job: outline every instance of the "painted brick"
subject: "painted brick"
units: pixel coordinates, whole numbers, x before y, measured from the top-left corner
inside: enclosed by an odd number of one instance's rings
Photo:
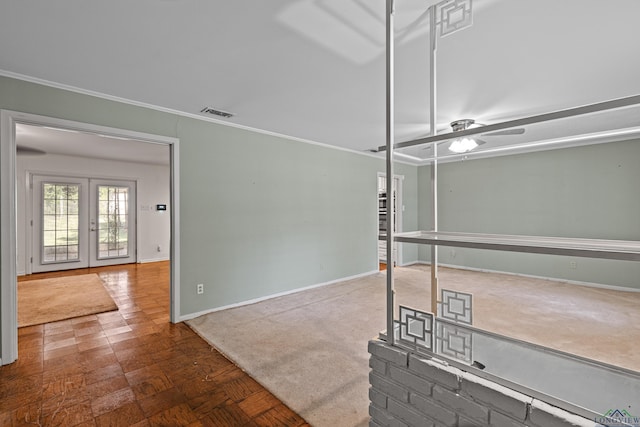
[[[389,399],[388,404],[388,411],[395,416],[399,418],[405,422],[410,426],[415,427],[433,427],[433,423],[424,416],[417,411],[406,405],[396,401],[392,399]]]
[[[456,368],[426,359],[421,358],[415,355],[409,355],[409,369],[425,379],[439,384],[452,390],[457,390],[459,387],[459,379],[462,371]]]
[[[371,402],[375,404],[379,407],[383,409],[387,409],[387,396],[384,394],[378,391],[373,388],[369,388],[369,398]]]
[[[396,381],[406,386],[410,389],[417,392],[427,396],[431,395],[431,390],[433,386],[432,382],[427,381],[420,377],[404,369],[399,368],[395,366],[391,365],[389,368],[389,373],[391,378]]]
[[[532,398],[500,385],[468,373],[463,373],[461,384],[461,394],[479,403],[485,404],[491,409],[495,409],[504,414],[508,415],[516,420],[524,422],[527,415],[527,411],[528,405],[532,402]]]
[[[490,416],[490,425],[493,427],[524,427],[526,425],[513,419],[496,411],[491,411]]]
[[[590,427],[601,426],[593,420],[590,420],[545,403],[534,398],[530,408],[528,424],[532,426],[547,427]]]
[[[374,389],[396,399],[401,401],[408,402],[408,390],[399,385],[388,380],[373,372],[370,372],[369,376],[369,380]]]
[[[368,344],[368,349],[369,353],[387,361],[388,361],[400,366],[407,366],[408,352],[399,348],[391,346],[382,341],[378,340],[371,340]]]
[[[434,400],[457,413],[463,415],[468,419],[477,423],[484,424],[488,424],[489,420],[489,409],[485,406],[479,404],[456,393],[437,385],[435,385],[432,391],[432,396]]]
[[[387,362],[381,359],[374,356],[371,356],[369,360],[369,367],[374,371],[382,375],[387,375]]]
[[[379,425],[385,427],[409,427],[408,425],[401,421],[397,419],[391,414],[384,410],[375,406],[376,405],[369,405],[369,413],[373,421]]]
[[[426,398],[414,393],[410,393],[409,399],[410,403],[422,413],[446,426],[455,427],[457,424],[457,415],[452,411],[440,405],[428,398]]]
[[[490,425],[483,423],[478,423],[480,422],[470,420],[464,417],[459,415],[459,417],[457,427],[487,427]]]

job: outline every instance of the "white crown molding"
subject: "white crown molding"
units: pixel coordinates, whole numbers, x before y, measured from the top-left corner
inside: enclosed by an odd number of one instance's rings
[[[11,78],[54,88],[126,104],[184,117],[190,118],[257,133],[266,135],[337,150],[378,159],[382,161],[385,159],[372,153],[364,152],[288,135],[243,125],[228,122],[218,119],[202,116],[194,113],[190,113],[160,106],[111,95],[43,79],[0,69],[0,76]],[[400,160],[394,162],[417,167],[417,164]]]

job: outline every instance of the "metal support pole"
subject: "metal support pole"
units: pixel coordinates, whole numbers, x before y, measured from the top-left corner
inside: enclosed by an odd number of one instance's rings
[[[393,345],[395,341],[394,326],[394,265],[393,252],[395,228],[394,196],[393,192],[394,166],[393,162],[394,140],[394,0],[386,0],[386,7],[386,186],[387,208],[387,235],[386,244],[387,270],[387,343]]]
[[[437,109],[436,102],[437,98],[436,75],[436,56],[437,42],[435,5],[429,8],[430,22],[430,130],[431,136],[437,135]],[[438,184],[438,143],[433,143],[433,161],[431,167],[432,209],[432,215],[431,228],[433,232],[438,232],[438,194],[437,190]],[[431,245],[431,292],[430,296],[432,313],[437,314],[438,292],[438,245]]]

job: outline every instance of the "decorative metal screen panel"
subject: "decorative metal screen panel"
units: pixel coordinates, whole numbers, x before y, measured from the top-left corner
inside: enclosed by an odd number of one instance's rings
[[[463,324],[472,325],[472,294],[465,293],[442,289],[441,292],[441,300],[438,304],[438,316]]]
[[[445,36],[472,25],[472,0],[446,0],[437,4],[435,7],[436,18],[437,22],[440,26],[440,36]]]
[[[406,346],[420,353],[420,349],[433,351],[434,317],[432,313],[428,313],[402,306],[400,306],[399,337],[399,341]]]
[[[435,339],[436,353],[445,355],[465,362],[471,364],[473,360],[472,332],[459,327],[442,322],[437,322],[437,329]]]

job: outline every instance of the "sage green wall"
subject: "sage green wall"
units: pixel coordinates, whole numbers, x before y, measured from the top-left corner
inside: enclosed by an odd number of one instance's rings
[[[0,76],[0,108],[172,137],[180,138],[181,315],[186,315],[265,296],[377,270],[377,172],[384,172],[384,161],[371,157],[225,126]],[[417,167],[399,164],[395,173],[405,176],[403,187],[405,230],[417,229]],[[404,262],[417,260],[417,248],[411,247],[404,251]],[[194,289],[199,282],[205,284],[205,294],[197,296]]]
[[[470,232],[634,240],[640,240],[640,195],[638,191],[640,180],[640,140],[628,141],[444,164],[439,165],[439,230]],[[441,248],[439,252],[440,263],[449,264],[640,289],[640,262],[613,261],[455,248]],[[430,200],[429,167],[421,167],[418,176],[420,198],[419,207],[419,227],[429,229]],[[427,261],[426,252],[421,251],[420,258]],[[571,268],[570,262],[576,262],[576,268]]]
[[[375,270],[377,266],[377,172],[383,172],[383,161],[361,155],[220,126],[213,135],[210,124],[193,120],[179,132],[181,140],[198,142],[198,150],[181,150],[182,165],[199,173],[182,173],[183,224],[201,224],[182,230],[182,252],[183,286],[188,287],[181,295],[186,307],[196,307],[200,310],[316,284]],[[417,167],[404,166],[396,172],[405,176],[403,194],[406,208],[405,223],[408,227],[417,226]],[[197,283],[204,283],[206,288],[214,286],[216,297],[198,298],[190,289]],[[417,250],[413,248],[404,254],[404,260],[417,260]],[[183,254],[193,246],[189,257]],[[211,176],[202,179],[205,172]]]

